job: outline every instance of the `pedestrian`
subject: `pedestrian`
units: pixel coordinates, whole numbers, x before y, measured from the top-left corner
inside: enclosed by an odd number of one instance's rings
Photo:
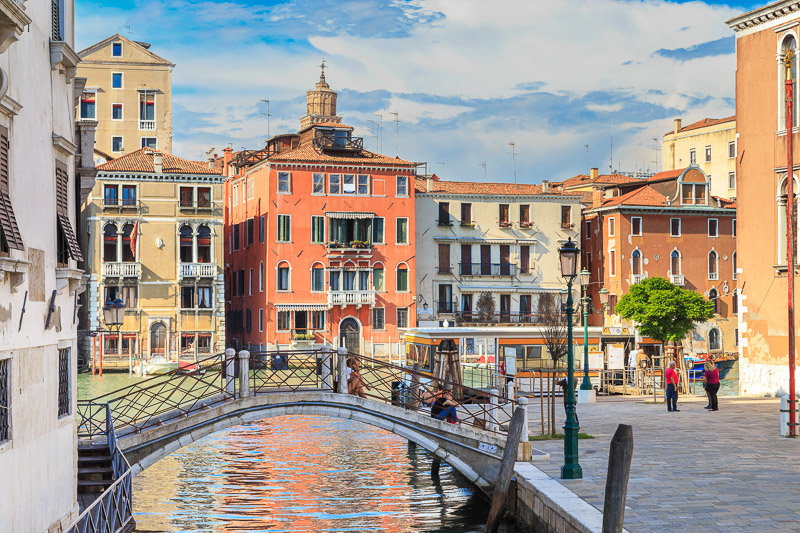
[[[356,359],[350,357],[347,370],[348,378],[348,390],[349,394],[359,396],[357,397],[366,398],[366,394],[365,390],[371,390],[364,381],[360,373],[358,363]]]
[[[719,371],[710,356],[705,362],[703,376],[703,381],[709,401],[709,404],[705,408],[709,410],[718,411],[718,400],[717,396],[720,386]]]
[[[446,421],[454,424],[458,422],[458,417],[456,409],[458,404],[452,398],[450,390],[440,387],[436,394],[436,398],[431,407],[431,417],[440,420]]]
[[[669,412],[680,412],[677,408],[678,392],[678,386],[680,381],[680,377],[675,369],[676,364],[674,360],[671,360],[665,374],[667,386],[666,391],[666,396],[667,408]]]

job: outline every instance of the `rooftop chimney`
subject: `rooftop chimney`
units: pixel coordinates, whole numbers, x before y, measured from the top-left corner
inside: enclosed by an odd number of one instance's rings
[[[426,192],[432,192],[433,190],[433,181],[434,181],[432,176],[427,176],[426,181]]]
[[[154,172],[157,174],[161,174],[163,170],[163,153],[155,151],[157,152],[153,152],[153,156]]]
[[[676,133],[676,134],[680,131],[682,123],[682,120],[680,119],[674,119],[674,133]]]
[[[599,170],[598,167],[593,167],[591,168],[590,169],[590,177],[591,179],[595,179],[597,178],[599,174]]]
[[[549,192],[549,184],[550,186],[549,180],[543,180],[542,183],[542,193],[544,194],[548,194]]]
[[[213,169],[215,163],[216,155],[214,152],[214,148],[212,148],[207,151],[206,152],[207,161],[209,169]]]

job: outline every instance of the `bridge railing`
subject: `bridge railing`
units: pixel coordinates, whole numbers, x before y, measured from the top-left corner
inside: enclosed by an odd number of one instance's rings
[[[252,394],[258,394],[281,391],[294,392],[301,390],[322,390],[333,391],[332,382],[329,377],[332,373],[332,358],[333,352],[321,350],[299,350],[279,352],[250,352],[249,366],[250,372],[250,390]]]

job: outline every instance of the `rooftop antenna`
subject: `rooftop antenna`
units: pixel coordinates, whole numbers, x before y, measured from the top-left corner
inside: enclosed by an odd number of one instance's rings
[[[268,133],[267,138],[271,138],[270,131],[270,116],[271,118],[270,109],[270,101],[267,99],[261,99],[261,101],[266,103],[267,108],[267,112],[262,114],[266,115],[268,124]]]
[[[586,156],[587,162],[586,167],[587,169],[590,168],[589,146],[590,145],[586,144],[584,145],[584,146],[586,150]]]
[[[516,169],[515,156],[516,158],[515,147],[515,141],[512,141],[508,143],[512,150],[511,155],[512,155],[513,173],[514,181],[515,185],[517,182]]]
[[[651,139],[654,141],[655,159],[656,160],[652,162],[655,164],[655,171],[658,172],[659,166],[658,161],[659,163],[659,151],[660,149],[658,145],[658,139],[659,138],[655,137]]]
[[[123,25],[122,29],[125,30],[129,37],[130,36],[133,34],[133,33],[130,26],[128,25],[124,26]]]
[[[379,152],[383,154],[383,148],[382,139],[383,141],[382,135],[383,131],[382,130],[382,114],[376,114],[374,115],[380,118],[379,129],[379,141],[380,147]]]
[[[391,112],[389,113],[395,116],[396,128],[396,154],[394,155],[399,155],[399,122],[400,122],[399,118],[399,114],[396,112]]]
[[[371,124],[370,129],[372,131],[372,135],[375,140],[375,150],[379,152],[378,139],[378,130],[379,126],[377,122],[373,120],[369,119],[366,121]]]
[[[445,164],[445,162],[436,162],[434,163],[442,166],[442,170],[441,171],[443,176],[443,171]]]
[[[614,170],[613,165],[613,132],[610,138],[610,150],[611,148],[610,155],[610,163],[609,167],[612,173],[613,173]]]
[[[484,175],[484,179],[488,178],[487,177],[487,164],[485,161],[480,163],[477,165],[480,166],[483,168]]]

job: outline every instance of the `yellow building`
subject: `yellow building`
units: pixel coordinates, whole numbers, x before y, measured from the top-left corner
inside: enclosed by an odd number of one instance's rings
[[[126,368],[130,359],[138,360],[140,355],[151,361],[201,358],[224,349],[223,204],[223,179],[218,170],[165,153],[144,148],[99,166],[96,183],[82,209],[82,228],[88,228],[85,255],[87,272],[90,276],[85,322],[91,331],[109,330],[102,322],[104,303],[120,298],[126,305],[125,320],[119,334],[103,334],[104,362],[117,361]]]
[[[172,123],[171,92],[172,70],[175,65],[151,52],[147,43],[132,41],[120,35],[116,34],[79,52],[81,60],[78,67],[78,76],[87,78],[86,86],[81,96],[77,112],[77,120],[97,120],[96,149],[115,158],[135,151],[146,146],[167,152],[172,152]]]
[[[681,169],[693,164],[698,165],[711,180],[711,195],[732,199],[736,198],[736,161],[737,155],[736,140],[736,124],[735,115],[721,119],[713,119],[707,118],[683,127],[681,119],[675,119],[673,131],[664,135],[662,143],[663,162],[661,167],[663,171]]]

